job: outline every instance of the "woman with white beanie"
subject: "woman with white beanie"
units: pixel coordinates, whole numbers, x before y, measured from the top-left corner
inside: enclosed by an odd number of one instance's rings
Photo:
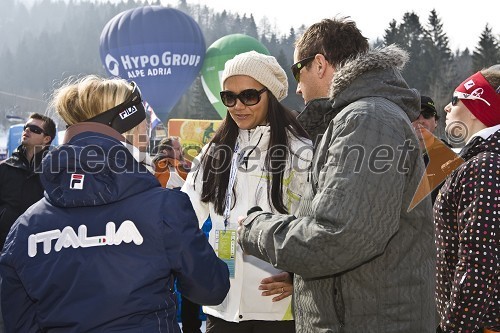
[[[221,305],[202,308],[207,315],[207,332],[255,332],[266,333],[295,332],[291,308],[292,274],[275,269],[271,264],[245,254],[236,242],[236,232],[239,216],[245,216],[252,207],[275,213],[296,213],[303,189],[309,180],[307,176],[312,153],[312,146],[307,134],[297,122],[292,112],[279,102],[287,96],[288,84],[286,74],[274,57],[251,51],[238,55],[226,63],[222,78],[223,90],[220,94],[228,113],[214,137],[198,156],[182,190],[188,193],[201,225],[210,215],[213,225],[208,238],[218,256],[227,263],[230,270],[231,289]]]

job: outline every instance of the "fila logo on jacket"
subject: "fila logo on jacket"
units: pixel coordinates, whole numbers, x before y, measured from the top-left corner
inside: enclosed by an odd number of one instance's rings
[[[37,254],[37,243],[43,243],[43,254],[49,254],[52,249],[52,241],[55,240],[54,250],[58,252],[65,248],[71,247],[78,248],[94,247],[108,245],[119,245],[123,242],[128,243],[134,242],[137,246],[143,244],[143,237],[133,222],[129,220],[125,220],[116,231],[115,222],[108,222],[106,225],[105,235],[87,237],[87,225],[79,225],[77,234],[71,226],[65,227],[62,231],[58,229],[43,232],[35,234],[31,234],[28,238],[28,253],[29,257],[35,257]]]

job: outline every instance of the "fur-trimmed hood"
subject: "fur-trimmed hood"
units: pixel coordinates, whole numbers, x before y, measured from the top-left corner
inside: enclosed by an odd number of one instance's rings
[[[347,105],[361,98],[368,97],[382,97],[390,100],[402,108],[408,115],[411,121],[415,120],[418,116],[420,111],[420,95],[417,90],[409,88],[406,82],[402,76],[401,71],[409,59],[409,56],[407,52],[395,45],[384,47],[371,50],[345,62],[345,64],[339,67],[334,75],[330,89],[329,96],[333,104],[334,109],[342,108]]]

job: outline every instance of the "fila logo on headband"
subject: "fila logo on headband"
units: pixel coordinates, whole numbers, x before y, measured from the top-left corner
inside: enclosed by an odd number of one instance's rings
[[[120,117],[122,120],[130,116],[136,112],[137,112],[137,108],[135,106],[131,106],[133,107],[128,108],[125,110],[119,113]]]
[[[83,189],[84,179],[84,175],[82,174],[72,174],[71,177],[70,185],[70,189],[84,190]]]

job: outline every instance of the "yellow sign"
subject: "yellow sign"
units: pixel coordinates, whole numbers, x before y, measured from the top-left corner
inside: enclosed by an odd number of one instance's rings
[[[198,154],[201,150],[201,148],[211,140],[222,122],[222,120],[207,120],[185,119],[170,119],[168,122],[168,136],[176,136],[180,138],[183,149],[186,159],[192,161]]]

